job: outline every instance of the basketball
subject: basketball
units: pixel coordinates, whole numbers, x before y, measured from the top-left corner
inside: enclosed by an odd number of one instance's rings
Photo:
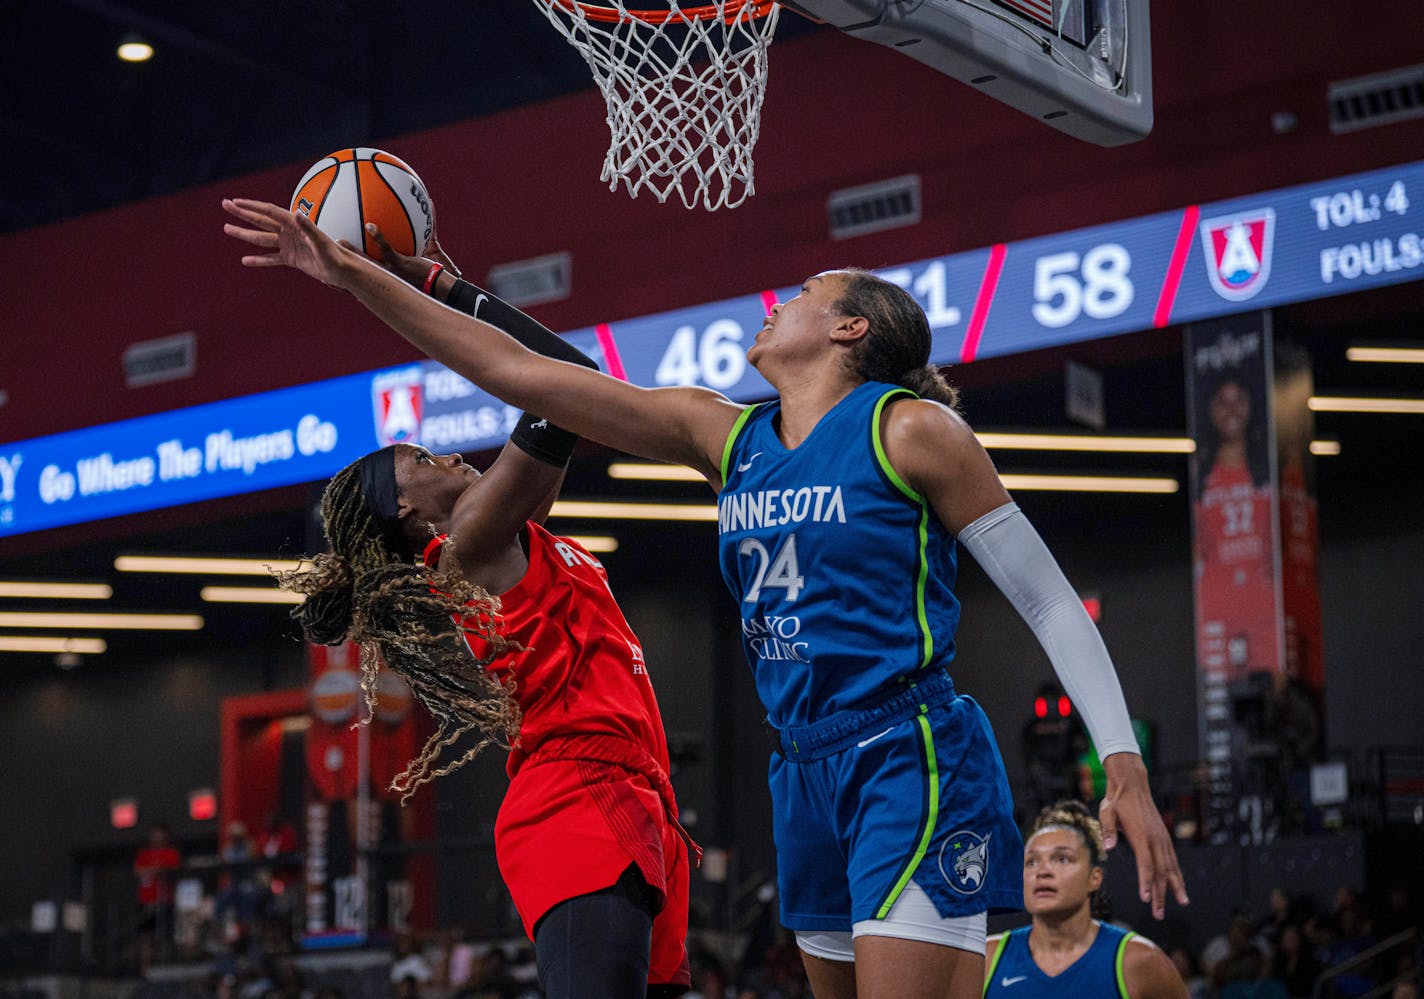
[[[292,195],[290,210],[304,214],[331,237],[345,240],[373,257],[379,258],[374,242],[365,234],[364,223],[374,222],[394,250],[408,256],[424,256],[433,230],[433,215],[427,191],[415,171],[401,159],[385,151],[364,146],[337,150],[320,159],[305,172]]]

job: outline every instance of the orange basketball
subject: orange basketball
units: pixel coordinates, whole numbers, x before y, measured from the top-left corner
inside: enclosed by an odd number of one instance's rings
[[[312,165],[296,186],[289,209],[307,215],[318,227],[334,238],[346,240],[372,257],[378,257],[375,246],[364,231],[365,223],[374,221],[393,249],[404,255],[424,256],[434,227],[429,195],[417,174],[401,159],[385,151],[364,146],[336,150]]]

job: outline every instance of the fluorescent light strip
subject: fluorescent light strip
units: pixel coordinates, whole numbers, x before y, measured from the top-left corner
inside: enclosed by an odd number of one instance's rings
[[[1193,440],[1184,437],[1120,436],[1105,436],[1074,434],[977,432],[976,436],[986,449],[1008,449],[1114,453],[1166,453],[1191,454],[1197,449]],[[620,462],[613,462],[608,467],[609,478],[657,481],[704,481],[703,476],[694,470],[684,466]]]
[[[1339,441],[1329,440],[1313,440],[1310,444],[1310,453],[1317,456],[1338,456],[1341,452],[1341,445]]]
[[[1054,434],[978,432],[976,436],[986,449],[1010,449],[1129,453],[1172,453],[1189,454],[1195,451],[1196,445],[1190,438],[1172,437],[1069,435]]]
[[[0,651],[51,653],[101,654],[106,651],[107,645],[104,639],[69,637],[11,636],[0,636]]]
[[[1024,491],[1028,490],[1078,492],[1172,494],[1180,490],[1178,479],[1170,478],[1108,476],[1089,476],[1001,474],[1000,478],[1006,489]]]
[[[625,462],[611,462],[606,470],[609,478],[654,481],[705,481],[703,476],[690,467],[677,465]]]
[[[37,612],[0,612],[0,627],[22,628],[26,627],[79,629],[166,630],[194,631],[203,629],[204,621],[200,615],[155,614]]]
[[[1335,397],[1313,396],[1308,399],[1309,409],[1316,412],[1343,412],[1397,414],[1424,414],[1424,399],[1349,397]]]
[[[1348,360],[1359,362],[1409,363],[1424,363],[1424,348],[1406,348],[1364,347],[1347,347],[1346,356]]]
[[[103,639],[51,638],[43,638],[27,635],[0,635],[0,652],[77,652],[81,655],[96,656],[108,649],[108,643]]]
[[[590,552],[598,552],[607,553],[617,551],[619,547],[618,538],[611,536],[600,536],[566,535],[569,539],[574,541]]]
[[[271,570],[296,570],[302,563],[296,560],[188,557],[137,556],[127,555],[116,557],[114,565],[118,571],[134,572],[233,575],[270,575]]]
[[[712,504],[676,504],[562,500],[554,503],[550,516],[596,519],[615,519],[673,521],[695,521],[716,522],[718,509]]]
[[[112,588],[106,584],[92,584],[45,582],[30,582],[14,580],[0,580],[0,597],[54,599],[83,599],[100,600],[112,598]]]
[[[205,586],[200,591],[201,599],[208,602],[250,603],[271,604],[301,604],[305,599],[306,595],[276,588],[224,586]]]

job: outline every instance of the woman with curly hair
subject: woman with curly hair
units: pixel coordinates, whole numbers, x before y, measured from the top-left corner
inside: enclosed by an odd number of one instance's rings
[[[1032,916],[1032,925],[987,939],[984,999],[1038,999],[1068,995],[1105,999],[1187,999],[1188,992],[1172,961],[1148,939],[1094,918],[1106,857],[1102,828],[1086,807],[1078,801],[1061,801],[1042,810],[1035,819],[1024,848],[1023,887],[1025,907]]]
[[[424,783],[456,769],[492,742],[509,747],[509,784],[495,828],[497,862],[536,951],[540,983],[550,997],[674,996],[690,985],[685,945],[690,840],[678,823],[664,729],[640,643],[610,592],[604,567],[575,541],[550,534],[542,525],[558,493],[576,437],[526,413],[498,457],[481,473],[456,454],[439,455],[403,442],[364,456],[334,475],[323,496],[322,517],[331,550],[278,580],[307,598],[294,612],[308,641],[326,644],[354,641],[362,647],[363,688],[370,703],[379,659],[403,677],[438,728],[393,786],[408,796]],[[425,282],[441,300],[499,326],[532,348],[578,365],[593,361],[525,315],[463,280],[436,245],[448,276],[421,259],[387,256],[391,270]],[[466,744],[451,761],[441,764],[442,752]]]

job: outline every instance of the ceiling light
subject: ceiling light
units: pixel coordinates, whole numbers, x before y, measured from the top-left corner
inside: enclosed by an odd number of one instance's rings
[[[1190,438],[1138,436],[1103,436],[1071,434],[1018,433],[977,432],[976,436],[986,449],[1016,449],[1100,452],[1171,453],[1189,454],[1195,452],[1195,444]]]
[[[1319,440],[1313,440],[1310,444],[1310,454],[1318,456],[1338,456],[1341,452],[1341,445],[1339,441],[1321,439]]]
[[[300,604],[307,598],[303,594],[276,588],[221,586],[205,586],[200,591],[201,599],[208,602],[258,603],[268,604]]]
[[[177,630],[194,631],[203,629],[204,623],[202,616],[173,614],[40,612],[0,612],[0,627],[22,628],[27,627],[54,628],[149,630]]]
[[[613,552],[619,549],[619,543],[616,537],[603,536],[565,535],[568,539],[574,541],[590,552]]]
[[[1108,476],[1008,474],[1001,474],[1000,479],[1007,490],[1028,490],[1082,492],[1174,494],[1180,490],[1180,484],[1176,478]]]
[[[141,63],[150,60],[154,53],[153,47],[138,34],[129,34],[121,40],[116,50],[117,57],[123,61],[133,63]]]
[[[289,571],[299,568],[303,563],[297,560],[203,557],[171,557],[126,555],[116,557],[114,565],[118,571],[133,572],[269,576],[272,571]]]
[[[112,595],[112,588],[106,584],[92,584],[45,582],[31,582],[16,580],[0,580],[0,597],[54,599],[92,599],[96,600],[109,599]]]
[[[1424,348],[1376,347],[1347,347],[1346,356],[1349,361],[1363,362],[1424,363]]]
[[[1308,399],[1309,409],[1316,412],[1343,412],[1399,414],[1424,414],[1424,399],[1349,397],[1333,397],[1313,396]]]
[[[672,504],[562,500],[554,502],[550,516],[598,519],[619,519],[669,521],[695,521],[716,522],[718,515],[715,504]]]
[[[107,650],[106,641],[96,638],[22,636],[0,636],[0,651],[53,653],[60,654],[101,654]]]
[[[627,462],[614,462],[609,464],[607,473],[610,478],[655,481],[705,481],[704,477],[692,468],[685,466]]]

